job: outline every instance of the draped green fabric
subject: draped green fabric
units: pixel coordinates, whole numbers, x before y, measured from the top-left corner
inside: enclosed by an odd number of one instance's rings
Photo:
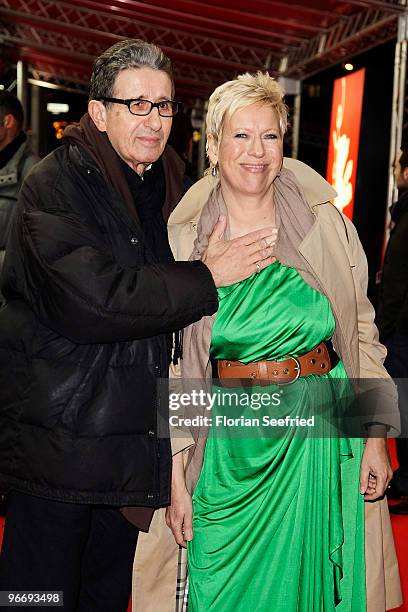
[[[237,435],[235,428],[226,428],[216,435],[213,428],[206,445],[203,468],[193,497],[194,515],[193,522],[194,536],[188,547],[189,573],[189,612],[320,612],[361,612],[366,610],[364,548],[364,501],[359,492],[359,472],[362,450],[362,440],[331,437],[299,437],[294,427],[286,429],[281,436],[268,436],[249,428]],[[336,324],[327,298],[306,284],[297,271],[276,263],[243,282],[219,290],[220,305],[213,329],[211,353],[215,359],[231,359],[246,362],[303,354],[332,336]],[[323,405],[336,406],[343,391],[350,386],[341,360],[332,371],[325,375],[303,377],[288,387],[254,387],[250,393],[283,391],[284,404],[276,408],[276,415],[308,416]],[[212,419],[226,409],[219,400],[213,407]],[[237,409],[237,413],[249,416],[253,408]],[[317,384],[323,379],[329,384]]]

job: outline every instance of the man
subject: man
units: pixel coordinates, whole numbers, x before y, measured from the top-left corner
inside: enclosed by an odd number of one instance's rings
[[[408,374],[408,149],[404,144],[396,156],[394,167],[394,174],[399,193],[399,199],[391,206],[391,231],[384,259],[378,307],[377,320],[381,340],[387,348],[388,354],[384,365],[392,376],[397,379],[401,417],[401,437],[396,440],[399,465],[391,483],[391,493],[397,496],[408,496],[408,392],[407,384]],[[408,503],[403,502],[398,505],[389,507],[391,512],[408,514]]]
[[[182,172],[174,154],[165,148],[178,103],[174,101],[170,61],[157,47],[135,39],[115,44],[95,61],[90,88],[88,112],[78,126],[66,130],[65,143],[36,166],[22,187],[16,220],[7,248],[3,288],[8,304],[0,313],[0,491],[9,492],[3,548],[0,558],[0,590],[37,590],[64,591],[64,611],[120,612],[126,610],[131,586],[131,571],[138,531],[119,511],[120,506],[134,506],[133,517],[139,528],[147,529],[153,508],[169,504],[171,454],[169,440],[157,436],[158,413],[166,418],[167,408],[157,390],[159,378],[167,376],[170,357],[171,333],[217,310],[217,287],[242,280],[272,262],[271,230],[253,233],[237,240],[220,241],[227,220],[219,219],[202,262],[174,262],[168,244],[165,221],[181,192]]]
[[[9,92],[3,90],[0,94],[0,271],[3,262],[5,249],[16,205],[17,197],[24,179],[33,165],[40,159],[31,152],[26,135],[23,130],[24,116],[22,106],[18,98]]]

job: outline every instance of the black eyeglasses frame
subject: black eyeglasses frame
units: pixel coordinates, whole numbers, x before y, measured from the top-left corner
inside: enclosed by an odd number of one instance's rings
[[[157,108],[160,116],[166,118],[173,118],[180,110],[183,104],[179,101],[173,100],[161,100],[157,102],[153,102],[149,100],[142,98],[138,98],[124,99],[109,97],[101,97],[97,100],[104,102],[122,104],[127,106],[130,113],[135,116],[148,116],[152,112],[153,108]],[[149,102],[150,106],[150,110],[146,113],[135,113],[131,111],[130,107],[132,102],[136,102],[138,101]],[[169,102],[173,105],[177,105],[174,114],[170,115],[164,115],[159,111],[161,111],[160,106],[164,102]]]

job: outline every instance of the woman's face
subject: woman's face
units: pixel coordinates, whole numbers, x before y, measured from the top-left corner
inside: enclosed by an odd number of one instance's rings
[[[278,118],[274,109],[262,102],[238,109],[232,116],[226,116],[221,140],[217,149],[215,141],[209,136],[209,152],[212,163],[218,162],[222,182],[228,189],[242,194],[262,197],[270,188],[282,165],[283,151],[283,142],[280,135]]]

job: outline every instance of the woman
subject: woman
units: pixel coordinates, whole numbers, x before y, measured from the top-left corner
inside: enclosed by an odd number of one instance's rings
[[[274,264],[260,272],[256,265],[252,278],[219,292],[219,309],[213,325],[207,318],[185,330],[183,374],[186,379],[205,377],[211,359],[218,361],[218,373],[230,387],[229,367],[235,378],[254,378],[253,384],[261,386],[276,375],[279,382],[294,382],[284,409],[316,411],[323,402],[335,403],[339,385],[319,385],[321,397],[316,401],[316,381],[339,381],[347,388],[347,378],[388,378],[381,364],[385,354],[378,341],[371,306],[365,296],[366,270],[365,259],[354,228],[329,202],[310,207],[293,173],[282,167],[282,142],[287,120],[281,87],[267,74],[245,75],[216,89],[210,99],[207,117],[208,153],[212,169],[220,179],[202,212],[193,258],[201,257],[216,222],[224,238],[234,238],[273,224],[279,230]],[[172,505],[166,516],[178,544],[189,547],[189,610],[242,610],[249,606],[258,610],[351,610],[366,610],[364,547],[364,499],[370,502],[382,497],[392,475],[384,438],[369,438],[363,450],[361,441],[332,438],[301,439],[288,432],[280,438],[262,437],[242,438],[210,436],[207,442],[195,434],[195,445],[186,453],[175,454],[173,465]],[[366,423],[383,423],[378,432],[384,436],[387,427],[399,428],[397,415],[368,415]],[[194,518],[191,526],[192,509],[190,495],[201,469],[194,495]],[[290,372],[295,358],[300,362],[301,370]],[[395,402],[393,387],[384,391]],[[215,406],[216,414],[222,414],[222,406]],[[287,358],[282,368],[276,360]],[[184,463],[189,464],[184,477]]]

